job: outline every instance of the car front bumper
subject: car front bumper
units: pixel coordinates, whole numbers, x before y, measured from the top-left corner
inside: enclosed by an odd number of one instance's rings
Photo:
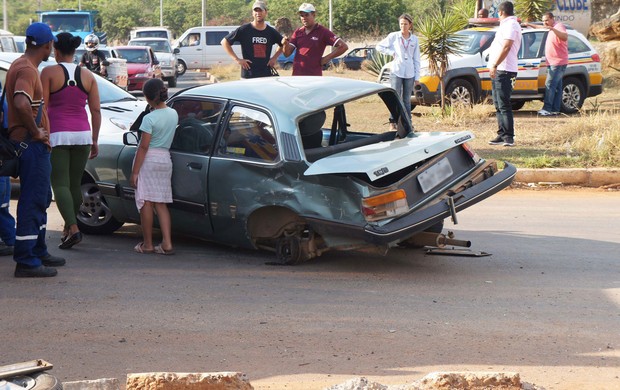
[[[173,78],[176,74],[176,67],[161,67],[162,77],[167,79],[169,78]]]

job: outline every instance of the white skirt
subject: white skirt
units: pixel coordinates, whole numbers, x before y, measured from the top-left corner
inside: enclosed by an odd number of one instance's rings
[[[172,203],[172,191],[171,187],[172,163],[169,150],[160,148],[149,148],[146,154],[145,159],[139,172],[136,191],[135,192],[135,201],[139,211],[143,206],[145,201],[157,203]]]

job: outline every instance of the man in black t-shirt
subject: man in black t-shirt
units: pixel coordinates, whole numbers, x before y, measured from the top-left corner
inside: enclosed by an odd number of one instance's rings
[[[92,72],[102,76],[106,76],[106,71],[105,67],[103,63],[106,59],[105,55],[98,50],[99,44],[99,40],[97,36],[93,34],[89,34],[84,40],[85,46],[87,51],[82,55],[80,62],[80,66],[86,67],[88,69]]]
[[[234,61],[238,63],[241,67],[241,78],[251,78],[271,76],[273,68],[281,51],[283,36],[272,27],[266,24],[267,8],[265,2],[258,0],[253,5],[253,22],[242,25],[222,39],[221,44]],[[232,43],[238,42],[241,44],[242,58],[238,58],[232,48]],[[271,54],[272,48],[275,43],[280,46],[273,56]]]

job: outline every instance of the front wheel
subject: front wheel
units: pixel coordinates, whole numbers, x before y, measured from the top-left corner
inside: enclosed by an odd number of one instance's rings
[[[512,110],[520,110],[525,105],[525,101],[513,101],[512,103],[511,101]]]
[[[111,209],[110,209],[98,186],[94,183],[90,182],[83,182],[81,188],[82,197],[83,201],[77,216],[77,223],[79,228],[83,233],[100,235],[113,233],[124,224],[113,217]]]
[[[457,79],[452,81],[451,81],[446,89],[446,96],[447,102],[451,105],[457,105],[472,106],[475,100],[474,96],[474,89],[470,82],[462,79]]]
[[[176,69],[178,77],[184,75],[187,69],[187,65],[186,64],[182,59],[178,59]]]
[[[177,85],[177,76],[175,73],[175,75],[169,78],[168,80],[168,84],[169,88],[175,88]]]
[[[561,112],[569,114],[579,111],[583,104],[585,99],[585,88],[582,81],[576,78],[572,77],[568,77],[563,80],[562,96],[561,107]]]

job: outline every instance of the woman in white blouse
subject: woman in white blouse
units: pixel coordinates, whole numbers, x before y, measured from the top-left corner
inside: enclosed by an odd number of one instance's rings
[[[412,34],[412,17],[408,14],[403,14],[398,18],[400,31],[390,33],[387,37],[377,44],[376,49],[383,54],[390,55],[394,57],[391,69],[390,78],[391,85],[396,91],[403,102],[407,114],[411,117],[411,98],[414,85],[419,85],[420,67],[420,52],[418,38]],[[396,127],[394,118],[390,117],[390,122],[392,127]]]

